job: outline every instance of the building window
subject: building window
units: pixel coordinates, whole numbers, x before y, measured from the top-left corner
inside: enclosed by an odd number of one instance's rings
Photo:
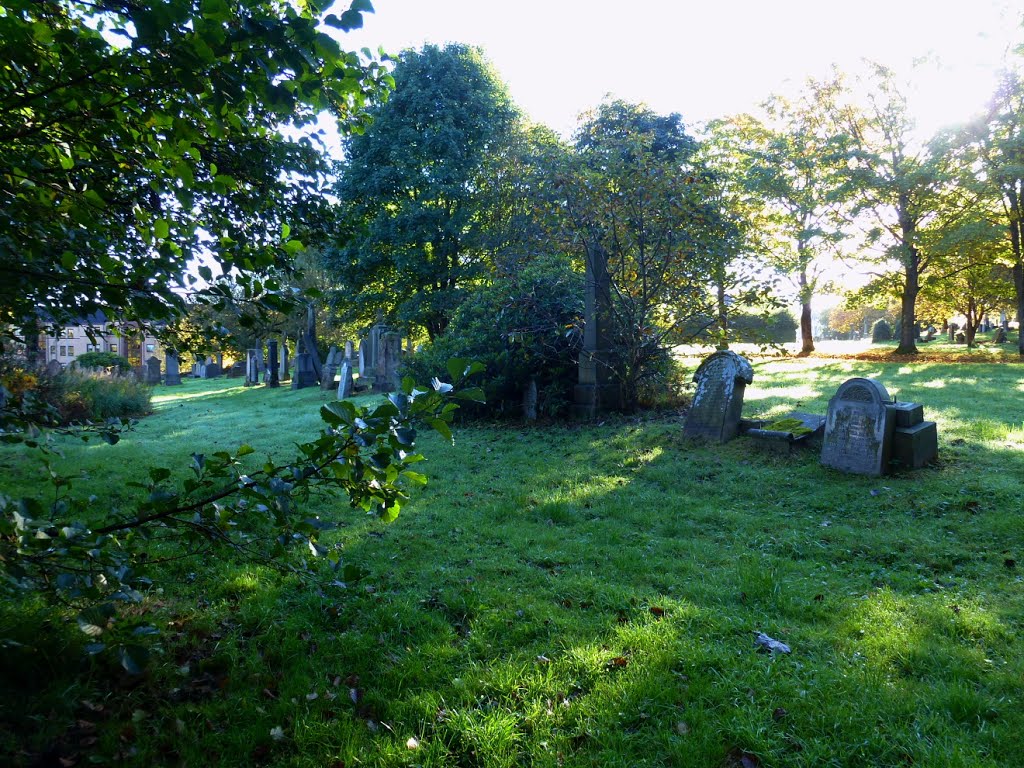
[[[59,349],[59,356],[63,357],[67,355],[67,349],[66,345],[61,345]]]
[[[155,344],[146,344],[146,352],[149,353],[154,353],[155,351]]]
[[[118,351],[118,345],[115,343],[110,343],[108,346],[109,351],[116,354]]]
[[[73,358],[76,354],[75,350],[73,346],[69,346],[68,349],[68,356]]]
[[[66,331],[66,338],[70,339],[75,337],[74,336],[74,331],[70,329]]]
[[[49,348],[50,355],[51,357],[55,357],[56,356],[57,348],[55,344],[51,344]]]

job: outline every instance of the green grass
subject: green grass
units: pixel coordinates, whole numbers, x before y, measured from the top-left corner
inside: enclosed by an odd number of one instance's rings
[[[779,457],[742,438],[720,447],[684,440],[679,417],[611,419],[599,426],[461,426],[453,448],[432,434],[422,440],[430,483],[389,527],[364,517],[338,499],[313,498],[310,510],[345,522],[336,537],[347,558],[370,574],[356,585],[314,587],[234,560],[177,563],[143,608],[163,629],[153,667],[143,679],[125,677],[102,661],[80,662],[72,629],[51,625],[29,606],[6,606],[0,618],[26,646],[6,652],[3,698],[8,729],[0,743],[35,755],[48,748],[90,759],[143,765],[700,766],[794,766],[1006,766],[1019,764],[1024,745],[1021,569],[1024,565],[1024,366],[814,359],[759,361],[744,414],[774,419],[794,409],[823,413],[829,396],[850,376],[876,376],[900,399],[920,401],[939,426],[940,460],[932,468],[870,480],[821,468],[812,452]],[[230,449],[245,441],[281,457],[318,428],[319,391],[248,389],[223,380],[156,389],[156,413],[117,446],[68,444],[66,467],[93,478],[79,487],[113,509],[131,500],[121,484],[151,463],[185,465],[188,452]],[[16,450],[0,455],[4,492],[36,488],[41,479]],[[756,630],[790,644],[793,654],[774,658],[755,652]]]

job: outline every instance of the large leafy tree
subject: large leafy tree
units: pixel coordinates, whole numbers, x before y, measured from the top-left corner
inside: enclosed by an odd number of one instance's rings
[[[341,284],[338,305],[343,316],[368,321],[381,309],[395,322],[424,328],[432,340],[444,332],[466,289],[484,276],[491,264],[493,219],[486,213],[492,156],[508,144],[519,120],[505,88],[479,50],[460,45],[430,46],[402,53],[394,69],[395,92],[387,102],[372,108],[373,122],[365,133],[353,135],[345,142],[345,160],[337,189],[340,217],[337,246],[325,259]]]
[[[777,95],[764,104],[764,120],[746,114],[712,125],[720,150],[717,156],[743,188],[758,235],[748,240],[761,250],[775,269],[793,280],[800,303],[801,354],[813,353],[812,301],[822,284],[821,258],[842,239],[842,223],[838,214],[841,198],[840,170],[845,167],[846,136],[833,130],[831,116],[843,85],[838,75],[826,81],[808,80],[805,91],[793,101]]]
[[[967,200],[951,201],[951,196],[970,194],[954,186],[949,154],[936,145],[920,141],[915,131],[915,124],[908,110],[906,94],[890,69],[875,64],[867,84],[866,104],[863,108],[837,107],[835,113],[839,129],[846,132],[851,142],[848,178],[852,214],[864,226],[866,251],[880,254],[879,262],[895,265],[901,306],[901,332],[896,354],[912,354],[917,352],[916,306],[923,279],[936,262],[936,254],[929,251],[925,242],[926,233],[954,225],[969,206]]]
[[[976,157],[980,162],[977,167],[974,181],[994,203],[993,207],[994,217],[1003,229],[1009,244],[1018,323],[1024,322],[1024,78],[1019,70],[1010,69],[1004,75],[985,116],[970,128],[969,138]],[[1024,358],[1024,333],[1019,333],[1018,352]]]
[[[283,268],[300,244],[289,237],[289,225],[303,221],[317,203],[310,191],[317,186],[321,158],[310,138],[285,138],[282,126],[307,126],[325,109],[336,114],[345,130],[362,124],[367,101],[384,95],[391,78],[383,66],[346,51],[318,26],[322,21],[341,30],[358,26],[370,2],[357,0],[341,15],[324,15],[328,0],[168,0],[161,2],[42,0],[9,0],[0,11],[0,310],[8,323],[25,323],[43,306],[57,322],[102,308],[109,314],[160,321],[181,312],[190,284],[219,270],[253,274],[275,266]],[[251,298],[266,294],[268,285],[258,280],[242,280]],[[189,266],[201,255],[205,263],[190,275]]]
[[[590,263],[589,273],[607,270],[608,280],[599,279],[599,289],[608,294],[596,300],[608,316],[600,318],[609,341],[611,378],[618,381],[624,407],[634,407],[643,378],[653,372],[655,364],[697,318],[714,315],[715,298],[710,284],[735,232],[720,207],[716,186],[710,173],[696,158],[698,143],[686,131],[680,115],[659,115],[648,108],[620,101],[605,102],[587,116],[577,132],[574,150],[555,172],[560,182],[549,190],[560,214],[565,243]]]

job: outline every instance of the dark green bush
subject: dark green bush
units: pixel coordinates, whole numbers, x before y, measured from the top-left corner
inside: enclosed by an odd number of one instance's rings
[[[889,323],[884,319],[879,319],[873,324],[871,332],[871,341],[876,344],[893,340],[893,330]]]
[[[127,373],[131,368],[129,360],[112,352],[95,351],[97,352],[88,352],[77,357],[75,361],[75,366],[81,368],[105,368],[103,369],[115,368],[121,373]]]
[[[34,393],[36,397],[54,406],[59,411],[61,424],[90,421],[99,421],[111,418],[134,418],[143,416],[150,412],[152,389],[128,377],[88,374],[68,368],[56,376],[40,378]]]
[[[676,409],[688,404],[691,396],[686,392],[686,387],[690,383],[692,371],[687,370],[677,358],[669,351],[665,351],[664,355],[647,368],[638,383],[638,402],[641,407],[655,410]]]
[[[403,372],[419,381],[446,377],[446,362],[452,358],[468,358],[487,366],[479,381],[488,401],[483,405],[462,405],[461,414],[516,417],[522,414],[523,394],[531,379],[537,383],[537,415],[552,417],[563,415],[568,412],[577,375],[576,359],[579,349],[583,299],[582,276],[574,272],[566,260],[558,257],[539,257],[520,268],[495,278],[492,284],[474,291],[460,306],[444,334],[406,361]]]

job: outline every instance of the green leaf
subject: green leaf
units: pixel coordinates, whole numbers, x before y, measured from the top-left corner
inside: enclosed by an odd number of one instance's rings
[[[119,660],[123,668],[131,675],[138,675],[142,674],[149,660],[149,651],[144,647],[137,645],[124,645],[119,650]]]
[[[471,361],[461,358],[448,359],[446,366],[447,370],[453,381],[457,381],[465,376],[468,370]]]
[[[169,223],[166,219],[156,219],[154,223],[153,228],[154,237],[158,240],[165,240],[168,238],[170,230]]]

